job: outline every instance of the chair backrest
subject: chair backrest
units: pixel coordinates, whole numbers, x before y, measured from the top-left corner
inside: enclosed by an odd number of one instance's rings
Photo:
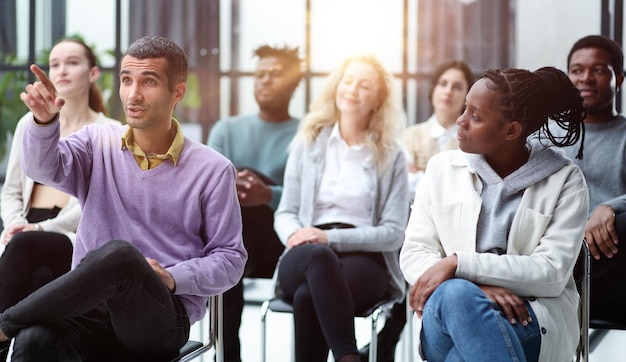
[[[582,359],[583,361],[587,362],[589,354],[598,345],[609,330],[626,330],[626,324],[621,321],[606,319],[591,318],[590,311],[591,298],[590,294],[592,270],[591,269],[591,257],[587,242],[583,238],[583,245],[574,274],[581,299],[581,341],[579,347],[578,360]],[[591,327],[593,330],[591,334],[588,332]]]

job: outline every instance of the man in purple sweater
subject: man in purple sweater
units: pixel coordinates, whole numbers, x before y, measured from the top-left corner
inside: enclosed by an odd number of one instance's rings
[[[235,188],[236,171],[228,160],[206,146],[184,137],[180,125],[172,116],[174,108],[183,98],[186,90],[187,59],[183,49],[163,37],[145,37],[132,43],[120,65],[120,92],[128,126],[90,126],[60,141],[58,113],[64,101],[56,95],[53,85],[37,66],[30,67],[40,81],[27,86],[21,98],[35,116],[23,136],[23,171],[35,180],[55,187],[78,198],[83,209],[82,218],[78,229],[71,271],[43,287],[0,315],[0,341],[15,337],[12,360],[57,361],[134,358],[144,360],[166,359],[175,355],[188,338],[190,325],[203,318],[207,296],[224,292],[237,283],[242,275],[247,256],[241,240],[241,216]]]

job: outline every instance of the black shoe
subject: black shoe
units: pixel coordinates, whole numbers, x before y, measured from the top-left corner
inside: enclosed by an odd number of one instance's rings
[[[383,351],[379,349],[377,354],[378,354],[377,362],[394,362],[395,358],[395,348],[391,353],[387,351]],[[369,360],[369,347],[370,347],[369,343],[363,347],[359,350],[360,361],[363,362],[368,362]]]
[[[361,362],[368,362],[369,360],[369,342],[368,344],[363,347],[364,348],[359,349],[359,353],[360,359]]]
[[[1,342],[0,343],[0,360],[1,362],[5,362],[8,356],[8,354],[10,347],[11,340],[7,340],[9,341]]]

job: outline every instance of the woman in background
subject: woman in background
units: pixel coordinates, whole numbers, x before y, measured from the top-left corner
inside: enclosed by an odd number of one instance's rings
[[[354,332],[354,315],[384,299],[403,300],[404,289],[397,258],[408,216],[406,203],[407,185],[406,158],[396,138],[404,125],[405,118],[393,85],[393,77],[374,56],[361,56],[348,59],[329,76],[325,89],[311,105],[310,112],[303,120],[293,143],[286,167],[283,194],[275,215],[275,230],[287,248],[277,267],[277,282],[286,298],[293,303],[295,326],[296,361],[327,361],[329,347],[337,361],[359,361]]]
[[[70,270],[74,239],[81,212],[78,200],[53,188],[37,183],[23,173],[21,168],[22,138],[28,117],[24,116],[18,123],[14,134],[7,167],[6,178],[1,191],[0,204],[1,216],[5,228],[0,236],[0,240],[6,247],[0,259],[0,313],[12,306],[41,286]],[[52,49],[49,55],[49,76],[59,93],[65,100],[65,105],[60,112],[61,137],[65,137],[87,125],[119,122],[106,117],[102,96],[96,82],[100,73],[93,50],[80,40],[68,38],[60,41]],[[0,361],[7,358],[9,341],[0,344]]]
[[[456,136],[457,129],[456,120],[463,111],[465,102],[465,97],[474,80],[473,72],[465,62],[455,60],[439,65],[432,75],[429,99],[433,108],[433,114],[424,122],[408,127],[402,137],[402,142],[407,153],[409,173],[409,190],[411,198],[430,158],[437,153],[444,150],[457,149],[458,143]]]

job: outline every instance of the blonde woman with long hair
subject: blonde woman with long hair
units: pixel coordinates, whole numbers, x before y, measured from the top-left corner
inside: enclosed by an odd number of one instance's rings
[[[402,300],[404,285],[398,263],[398,251],[401,245],[408,216],[406,158],[396,139],[405,125],[405,116],[395,90],[393,77],[374,56],[359,56],[348,59],[330,75],[323,91],[313,102],[292,144],[285,172],[283,194],[275,216],[275,230],[287,248],[278,265],[277,280],[281,293],[294,304],[296,361],[326,361],[329,348],[337,361],[359,361],[354,334],[354,315],[383,299]]]

